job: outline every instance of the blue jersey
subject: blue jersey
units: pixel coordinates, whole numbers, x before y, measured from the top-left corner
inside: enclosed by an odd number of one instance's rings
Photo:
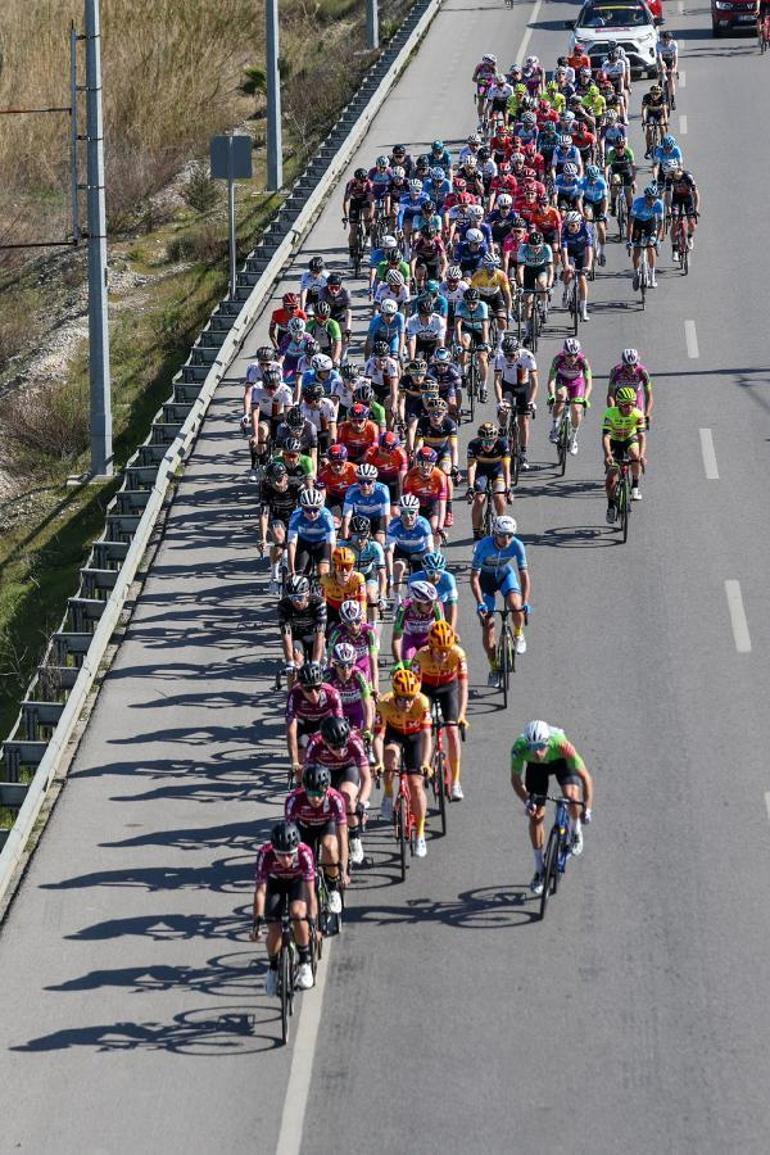
[[[635,198],[632,203],[630,216],[634,220],[642,223],[663,220],[665,211],[663,203],[658,197],[650,204],[643,195]]]
[[[318,517],[313,519],[307,518],[303,509],[299,508],[292,513],[289,520],[287,538],[289,542],[295,541],[299,538],[307,542],[316,543],[331,541],[335,539],[335,529],[333,516],[328,509],[322,508]]]
[[[579,151],[576,146],[572,145],[565,148],[560,145],[553,152],[552,164],[557,170],[562,168],[566,163],[571,162],[576,164],[580,169],[581,159]]]
[[[356,556],[356,570],[368,580],[374,576],[374,571],[386,567],[383,546],[377,540],[367,540],[360,548],[351,542],[346,543]]]
[[[593,234],[591,229],[587,222],[583,221],[578,231],[574,234],[569,231],[566,225],[562,227],[561,242],[561,247],[571,253],[581,253],[588,247],[593,246]]]
[[[448,302],[446,298],[439,293],[433,299],[432,312],[436,313],[445,319],[448,317]],[[412,301],[411,308],[411,315],[417,314],[419,310],[418,305],[418,297]]]
[[[472,312],[465,301],[460,301],[455,308],[455,320],[460,320],[464,329],[470,330],[480,334],[482,330],[483,324],[489,317],[489,309],[485,302],[480,300]]]
[[[452,190],[451,183],[446,179],[436,182],[431,179],[425,183],[423,192],[433,201],[439,209],[443,204],[444,199],[449,195]]]
[[[464,273],[473,273],[479,269],[483,260],[487,255],[489,250],[486,242],[482,242],[475,251],[471,249],[467,242],[462,242],[457,247],[455,261],[461,268]]]
[[[660,165],[667,161],[675,161],[683,167],[683,156],[681,148],[677,145],[670,149],[665,149],[661,143],[654,149],[653,158],[654,165]]]
[[[394,317],[391,323],[386,323],[380,315],[373,317],[369,324],[367,337],[373,342],[384,340],[389,344],[389,352],[393,355],[398,354],[400,339],[405,327],[405,319],[399,311]]]
[[[324,380],[319,378],[314,370],[310,369],[303,372],[301,379],[301,387],[319,384],[323,387],[324,391],[327,396],[336,395],[334,387],[342,382],[340,374],[336,369],[332,369],[328,377]]]
[[[358,515],[373,518],[387,518],[390,508],[390,494],[388,489],[382,482],[376,481],[369,491],[363,490],[359,484],[353,484],[346,492],[343,509],[343,515]]]
[[[592,182],[587,176],[581,182],[581,189],[584,202],[595,205],[601,202],[608,194],[607,181],[601,176]]]
[[[407,554],[419,554],[433,550],[433,536],[430,524],[424,517],[418,515],[413,526],[407,529],[399,516],[391,520],[387,529],[387,543],[389,547],[398,546],[401,551]]]
[[[515,566],[520,570],[527,570],[526,552],[523,544],[518,538],[514,538],[505,546],[501,549],[495,544],[494,537],[490,535],[480,540],[475,546],[471,566],[472,571],[490,575],[497,579],[502,578],[507,570]]]
[[[399,207],[397,217],[397,228],[401,228],[405,219],[411,219],[413,216],[421,211],[423,205],[431,198],[422,190],[418,195],[413,197],[411,193],[401,197],[399,201]]]
[[[438,595],[439,602],[443,605],[447,605],[457,603],[458,599],[457,583],[453,575],[447,571],[443,571],[435,587]],[[429,581],[427,574],[424,570],[420,570],[413,573],[409,580],[410,585],[418,581]]]
[[[582,183],[581,178],[574,176],[567,176],[562,172],[555,178],[554,187],[557,199],[565,199],[573,202],[577,200],[582,193]]]

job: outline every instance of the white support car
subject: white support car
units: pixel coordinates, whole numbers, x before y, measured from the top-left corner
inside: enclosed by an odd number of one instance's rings
[[[567,21],[566,26],[572,30],[571,49],[577,44],[582,45],[595,68],[606,55],[605,45],[612,41],[624,50],[630,64],[632,75],[646,75],[654,78],[657,74],[656,60],[657,26],[663,22],[660,18],[653,16],[647,4],[640,0],[587,0],[575,21]]]

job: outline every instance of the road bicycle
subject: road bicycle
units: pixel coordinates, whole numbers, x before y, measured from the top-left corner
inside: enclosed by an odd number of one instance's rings
[[[359,277],[366,246],[366,236],[363,221],[359,215],[355,220],[344,220],[344,223],[349,223],[351,227],[348,240],[349,254],[350,260],[353,266],[354,277]]]
[[[691,253],[687,223],[688,218],[685,213],[675,212],[671,219],[671,230],[672,260],[679,265],[683,275],[688,275],[691,258]]]
[[[565,476],[570,443],[572,438],[572,428],[571,405],[576,404],[582,404],[585,408],[586,403],[585,398],[577,398],[573,400],[567,398],[564,402],[557,429],[558,434],[556,442],[557,456],[557,467],[559,476]],[[554,404],[549,401],[549,405]]]
[[[290,1019],[293,1015],[296,977],[298,966],[298,953],[294,938],[294,920],[290,915],[288,897],[285,897],[280,917],[281,937],[277,979],[280,1006],[282,1041],[284,1045],[289,1042],[290,1032]],[[315,924],[309,919],[305,919],[308,923],[310,931],[310,965],[315,979],[318,961]],[[266,920],[268,923],[275,920]]]
[[[344,892],[340,875],[337,892],[340,896],[343,907],[343,912],[331,912],[329,899],[330,891],[324,868],[318,863],[316,869],[315,886],[318,908],[318,921],[317,958],[321,960],[323,949],[323,938],[336,935],[341,933],[344,908]]]
[[[560,878],[564,874],[570,854],[570,840],[568,819],[570,800],[562,796],[531,796],[531,801],[539,807],[550,801],[556,803],[554,822],[550,832],[544,857],[543,888],[540,901],[539,919],[544,919],[549,899],[552,894],[556,894]]]
[[[581,318],[577,270],[573,270],[566,291],[567,298],[566,303],[571,318],[570,323],[574,335],[577,335]]]
[[[615,489],[615,503],[617,514],[616,526],[620,530],[623,542],[627,542],[629,529],[629,522],[631,507],[631,489],[632,481],[630,469],[631,459],[625,456],[620,463],[614,461],[607,469],[608,474],[613,471],[619,475]]]
[[[614,214],[616,218],[618,233],[618,239],[622,241],[626,234],[628,218],[628,205],[623,184],[619,177],[612,177],[612,186],[614,198]]]
[[[506,604],[501,608],[496,608],[494,612],[501,617],[500,635],[496,648],[496,659],[498,674],[498,684],[503,696],[503,709],[507,708],[510,688],[510,679],[516,668],[516,653],[514,633],[509,620],[512,612]],[[525,610],[525,624],[528,619]]]
[[[442,836],[447,834],[447,804],[451,800],[452,774],[447,753],[444,747],[444,731],[446,727],[437,702],[433,700],[431,710],[432,729],[434,739],[433,752],[431,760],[431,785],[433,796],[439,816]]]
[[[547,323],[550,303],[550,290],[544,288],[522,289],[522,295],[534,298],[529,315],[527,331],[524,338],[524,342],[533,354],[537,351],[538,341]],[[519,340],[521,340],[521,331],[518,332]],[[521,322],[518,329],[521,330]]]
[[[401,879],[405,882],[407,867],[407,847],[410,857],[415,855],[416,848],[417,826],[412,806],[407,774],[402,766],[398,772],[398,787],[393,805],[393,822],[394,836],[398,845],[398,851]]]
[[[482,380],[478,358],[478,353],[488,351],[488,347],[485,343],[474,344],[468,352],[467,357],[466,384],[468,403],[468,412],[470,423],[474,421],[476,403],[479,399],[482,391],[486,386],[486,382]]]
[[[647,291],[651,283],[651,271],[648,254],[648,245],[644,236],[641,241],[637,246],[641,251],[641,255],[639,265],[636,271],[637,286],[640,296],[640,304],[643,311],[645,308]]]
[[[665,64],[658,69],[658,78],[659,82],[663,88],[666,102],[672,111],[676,110],[675,87],[675,83],[679,78],[679,73],[672,67]]]
[[[383,198],[379,198],[375,201],[371,232],[371,244],[373,249],[380,248],[382,239],[386,235],[387,229],[387,220],[385,212]]]
[[[516,403],[512,400],[510,409],[506,423],[501,428],[503,436],[507,438],[510,447],[511,461],[510,469],[511,487],[516,487],[520,476],[520,470],[522,449],[520,443],[519,417],[527,415],[534,421],[536,414],[536,405],[532,403],[527,406],[524,414],[519,414],[516,409]]]

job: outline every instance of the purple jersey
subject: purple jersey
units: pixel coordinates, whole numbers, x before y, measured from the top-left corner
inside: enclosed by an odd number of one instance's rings
[[[371,684],[373,680],[373,655],[377,652],[378,646],[376,629],[368,623],[362,623],[358,632],[353,632],[343,622],[330,631],[328,642],[328,652],[332,655],[335,645],[342,643],[347,643],[353,647],[356,657],[356,668],[360,670]]]
[[[255,869],[255,877],[257,885],[266,883],[270,880],[289,881],[300,878],[312,886],[315,878],[315,864],[313,852],[306,844],[300,843],[298,849],[288,862],[279,861],[270,842],[266,842],[257,853]]]
[[[368,770],[368,756],[362,739],[357,733],[351,733],[345,748],[341,750],[335,750],[326,745],[319,732],[310,737],[305,753],[305,766],[314,763],[326,766],[332,772],[344,770],[350,766],[356,766],[361,774]]]
[[[311,699],[306,696],[301,685],[297,683],[288,694],[286,709],[286,721],[290,722],[294,720],[304,723],[319,723],[326,716],[342,717],[342,705],[339,695],[335,689],[326,683],[322,684],[320,693],[317,699]]]
[[[407,662],[417,651],[427,644],[428,633],[432,624],[443,617],[443,609],[438,601],[430,603],[428,614],[424,614],[415,607],[421,604],[408,597],[398,609],[394,622],[394,635],[402,637],[402,659]]]
[[[285,800],[285,814],[286,820],[308,827],[323,826],[331,820],[339,827],[347,824],[346,802],[342,794],[332,788],[328,789],[320,805],[315,807],[308,799],[304,788],[300,787],[292,791]]]
[[[327,671],[325,675],[326,683],[334,688],[339,694],[342,704],[343,715],[350,722],[351,728],[360,730],[364,728],[365,710],[364,703],[371,695],[367,678],[359,668],[355,667],[352,672],[351,677],[344,681],[340,678],[334,670]]]

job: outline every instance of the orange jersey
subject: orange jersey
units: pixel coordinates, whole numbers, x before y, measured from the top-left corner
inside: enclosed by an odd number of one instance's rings
[[[379,470],[379,480],[383,481],[394,480],[401,474],[406,473],[408,464],[408,460],[405,450],[401,447],[389,451],[384,449],[377,444],[368,450],[364,459],[366,463],[374,465]]]
[[[543,210],[539,210],[532,218],[533,227],[544,233],[548,233],[557,232],[560,236],[562,222],[561,215],[554,206],[549,206]]]
[[[447,498],[447,479],[443,471],[434,466],[427,478],[422,474],[418,466],[414,466],[408,472],[404,481],[403,490],[405,494],[412,494],[418,498],[422,504]]]
[[[427,645],[418,650],[412,659],[412,667],[419,675],[424,686],[436,687],[446,685],[454,681],[467,680],[467,664],[465,652],[459,645],[455,644],[446,653],[438,653]]]
[[[355,429],[350,421],[343,421],[339,426],[337,440],[347,448],[351,458],[357,461],[362,461],[367,451],[379,441],[379,425],[368,419],[364,424],[362,429]]]
[[[356,465],[351,462],[345,462],[341,470],[337,473],[327,461],[322,464],[318,473],[318,483],[325,487],[328,496],[342,498],[347,491],[356,481]]]
[[[336,570],[331,573],[321,576],[320,582],[325,600],[328,606],[338,610],[343,601],[349,600],[356,601],[365,609],[367,602],[365,578],[355,570],[344,585],[340,582]]]
[[[430,704],[425,695],[419,693],[415,696],[407,710],[401,710],[396,707],[394,694],[390,692],[379,699],[375,719],[375,732],[380,734],[389,729],[405,736],[418,734],[423,731],[431,729]]]

